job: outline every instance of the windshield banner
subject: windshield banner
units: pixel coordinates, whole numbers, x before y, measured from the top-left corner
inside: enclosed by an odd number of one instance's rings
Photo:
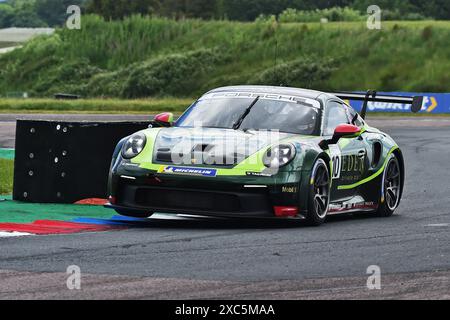
[[[384,94],[388,95],[407,96],[424,96],[424,101],[421,112],[422,113],[439,114],[450,113],[450,93],[422,93],[400,92],[379,92],[380,95]],[[411,105],[398,104],[377,102],[368,102],[368,112],[386,112],[411,113]],[[361,111],[363,103],[362,101],[345,101],[348,103],[356,110],[359,112]],[[363,93],[361,92],[354,92],[357,93]]]

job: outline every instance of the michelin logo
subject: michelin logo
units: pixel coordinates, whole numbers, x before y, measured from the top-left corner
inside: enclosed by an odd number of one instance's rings
[[[197,176],[212,177],[216,177],[217,173],[217,170],[213,169],[191,168],[186,167],[182,167],[166,166],[168,167],[163,167],[162,166],[158,173],[173,174],[190,175]]]

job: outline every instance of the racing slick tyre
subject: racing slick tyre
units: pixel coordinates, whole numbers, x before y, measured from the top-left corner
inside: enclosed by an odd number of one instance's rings
[[[380,204],[377,213],[378,216],[383,217],[389,217],[393,215],[398,206],[400,202],[401,195],[402,181],[400,165],[397,157],[393,153],[389,159],[384,172],[383,175],[381,190],[382,194],[381,195]]]
[[[311,174],[309,196],[308,205],[307,224],[314,226],[318,226],[322,225],[325,221],[328,211],[330,200],[330,180],[331,182],[329,171],[327,165],[323,159],[318,159],[314,166]]]
[[[118,209],[114,210],[120,215],[123,216],[135,218],[149,218],[155,213],[151,212],[147,213],[143,214],[144,213],[133,213],[122,210],[116,210]]]

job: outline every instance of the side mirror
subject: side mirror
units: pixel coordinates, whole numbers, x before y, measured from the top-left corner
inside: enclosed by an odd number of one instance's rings
[[[153,126],[156,127],[170,127],[173,125],[174,121],[174,117],[173,113],[172,113],[166,112],[168,113],[162,113],[155,116],[153,122]]]
[[[333,136],[331,140],[324,140],[321,142],[319,144],[322,149],[327,149],[329,145],[333,145],[338,143],[340,139],[345,138],[351,138],[356,136],[361,133],[362,129],[357,126],[349,124],[342,124],[337,127],[336,128]]]
[[[342,138],[348,137],[350,138],[360,134],[362,129],[357,126],[349,124],[340,124],[335,130],[333,137],[333,141],[337,142]]]

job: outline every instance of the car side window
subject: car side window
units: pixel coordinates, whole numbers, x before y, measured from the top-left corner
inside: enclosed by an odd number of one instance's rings
[[[328,105],[325,116],[324,135],[329,136],[333,135],[336,127],[342,124],[348,124],[350,123],[346,108],[340,103],[334,101],[330,101]]]
[[[352,107],[348,106],[347,105],[347,109],[349,112],[350,118],[351,120],[355,119],[355,123],[354,124],[359,127],[362,127],[364,124],[363,119],[361,117]]]

